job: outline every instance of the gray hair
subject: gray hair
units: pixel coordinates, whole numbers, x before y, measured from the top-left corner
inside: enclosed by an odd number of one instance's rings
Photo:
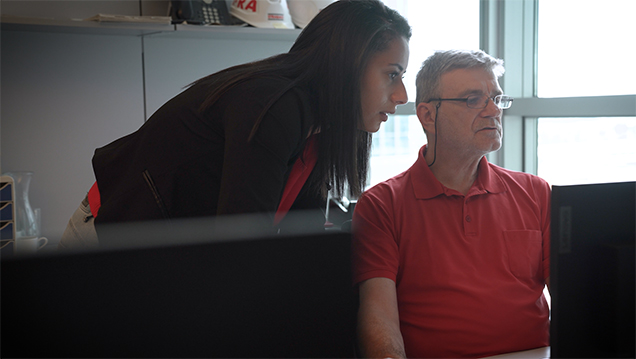
[[[416,105],[423,102],[427,102],[434,98],[439,97],[439,84],[441,76],[450,71],[458,69],[479,68],[492,72],[498,78],[502,76],[505,70],[503,66],[503,60],[495,58],[480,50],[472,50],[468,51],[456,50],[449,50],[447,51],[437,51],[423,62],[422,66],[417,75],[416,80]]]

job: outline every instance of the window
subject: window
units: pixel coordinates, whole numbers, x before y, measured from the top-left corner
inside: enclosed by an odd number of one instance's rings
[[[481,0],[426,1],[418,0],[383,0],[388,6],[397,10],[408,18],[414,32],[410,43],[411,56],[405,80],[410,103],[398,108],[398,113],[374,135],[372,151],[369,186],[407,170],[417,157],[417,151],[426,141],[414,111],[415,77],[423,60],[436,50],[453,49],[482,49],[493,56],[504,59],[506,72],[499,82],[505,92],[515,98],[514,105],[504,112],[504,135],[502,149],[488,156],[489,161],[506,168],[540,175],[553,184],[566,184],[636,180],[636,152],[633,148],[636,117],[636,47],[632,45],[636,27],[636,2],[632,0],[521,0],[515,1]],[[592,175],[584,168],[596,168],[600,173]]]
[[[431,1],[413,0],[382,0],[386,5],[396,10],[408,20],[412,30],[412,36],[410,40],[410,53],[409,64],[404,80],[411,103],[415,98],[415,77],[423,61],[436,50],[459,49],[479,49],[479,0],[473,0]]]
[[[636,117],[636,71],[632,63],[636,55],[636,48],[632,45],[636,24],[633,20],[636,10],[636,4],[631,0],[610,0],[602,2],[583,0],[524,0],[508,2],[484,0],[494,15],[488,26],[482,26],[482,31],[495,29],[491,48],[506,61],[506,73],[503,78],[502,88],[515,98],[514,107],[504,112],[504,142],[501,150],[496,153],[494,162],[506,168],[540,175],[551,183],[563,185],[585,183],[636,180],[633,165],[636,152],[628,147],[619,149],[625,141],[614,136],[630,136]],[[586,166],[604,173],[591,175],[575,164],[582,156],[587,159]],[[620,134],[613,134],[611,128],[617,126]]]
[[[373,135],[371,165],[369,185],[374,185],[398,174],[409,168],[415,161],[418,155],[418,151],[426,141],[426,137],[417,116],[413,115],[393,115],[380,129],[377,133]]]
[[[629,0],[609,0],[601,3],[591,0],[562,0],[558,1],[540,1],[538,8],[538,41],[537,96],[550,98],[592,96],[600,100],[604,96],[636,94],[636,68],[633,64],[636,57],[636,48],[633,44],[633,36],[636,32],[636,2]],[[539,117],[537,123],[537,174],[555,185],[613,182],[636,180],[636,117],[575,116],[565,113],[563,117]],[[613,105],[608,101],[598,101],[599,110]],[[636,101],[632,101],[635,110]],[[574,107],[569,111],[577,111]]]
[[[636,94],[636,47],[633,42],[636,34],[636,0],[606,0],[601,3],[596,0],[560,0],[558,1],[540,1],[538,8],[538,47],[537,96],[544,97],[598,96]]]
[[[538,175],[554,185],[583,184],[628,181],[636,180],[636,117],[591,117],[589,118],[539,118],[538,125]]]
[[[404,80],[410,103],[398,107],[398,114],[391,117],[373,137],[369,184],[371,186],[403,172],[411,166],[417,157],[419,148],[426,143],[426,138],[415,112],[413,103],[416,95],[415,78],[423,61],[436,50],[457,49],[479,49],[480,34],[479,29],[479,9],[480,5],[478,0],[430,1],[415,0],[382,0],[386,5],[398,11],[409,20],[412,29],[409,64]]]

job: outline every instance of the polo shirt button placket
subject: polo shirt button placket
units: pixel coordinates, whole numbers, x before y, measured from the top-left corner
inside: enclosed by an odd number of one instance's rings
[[[469,206],[466,202],[464,205],[464,234],[468,236],[476,236],[477,234],[477,229],[476,227],[477,223],[471,214],[471,210],[468,208],[472,206]]]
[[[471,215],[469,214],[464,217],[465,222],[464,225],[465,230],[465,234],[469,236],[473,236],[477,235],[476,223],[473,223],[473,219]]]
[[[474,236],[478,234],[477,232],[476,223],[472,217],[471,212],[472,212],[470,208],[475,206],[473,205],[469,205],[469,202],[472,202],[470,198],[466,198],[464,202],[463,212],[464,214],[464,225],[465,235],[470,236]]]

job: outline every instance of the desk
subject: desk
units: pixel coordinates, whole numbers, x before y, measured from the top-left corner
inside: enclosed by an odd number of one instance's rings
[[[501,359],[550,359],[550,347],[548,346],[546,347],[538,348],[529,350],[509,353],[492,356],[486,358]]]

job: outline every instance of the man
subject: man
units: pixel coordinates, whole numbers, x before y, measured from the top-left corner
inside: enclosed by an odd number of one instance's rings
[[[549,345],[549,309],[542,290],[549,281],[549,214],[550,187],[545,181],[533,175],[507,170],[489,163],[484,155],[500,148],[502,139],[502,111],[510,106],[512,99],[503,95],[498,80],[504,71],[503,62],[481,51],[445,51],[436,53],[425,61],[417,77],[417,115],[426,133],[428,144],[421,149],[416,163],[405,172],[370,189],[359,198],[353,218],[354,281],[359,285],[360,303],[358,330],[361,354],[367,357],[479,357],[530,349]]]

